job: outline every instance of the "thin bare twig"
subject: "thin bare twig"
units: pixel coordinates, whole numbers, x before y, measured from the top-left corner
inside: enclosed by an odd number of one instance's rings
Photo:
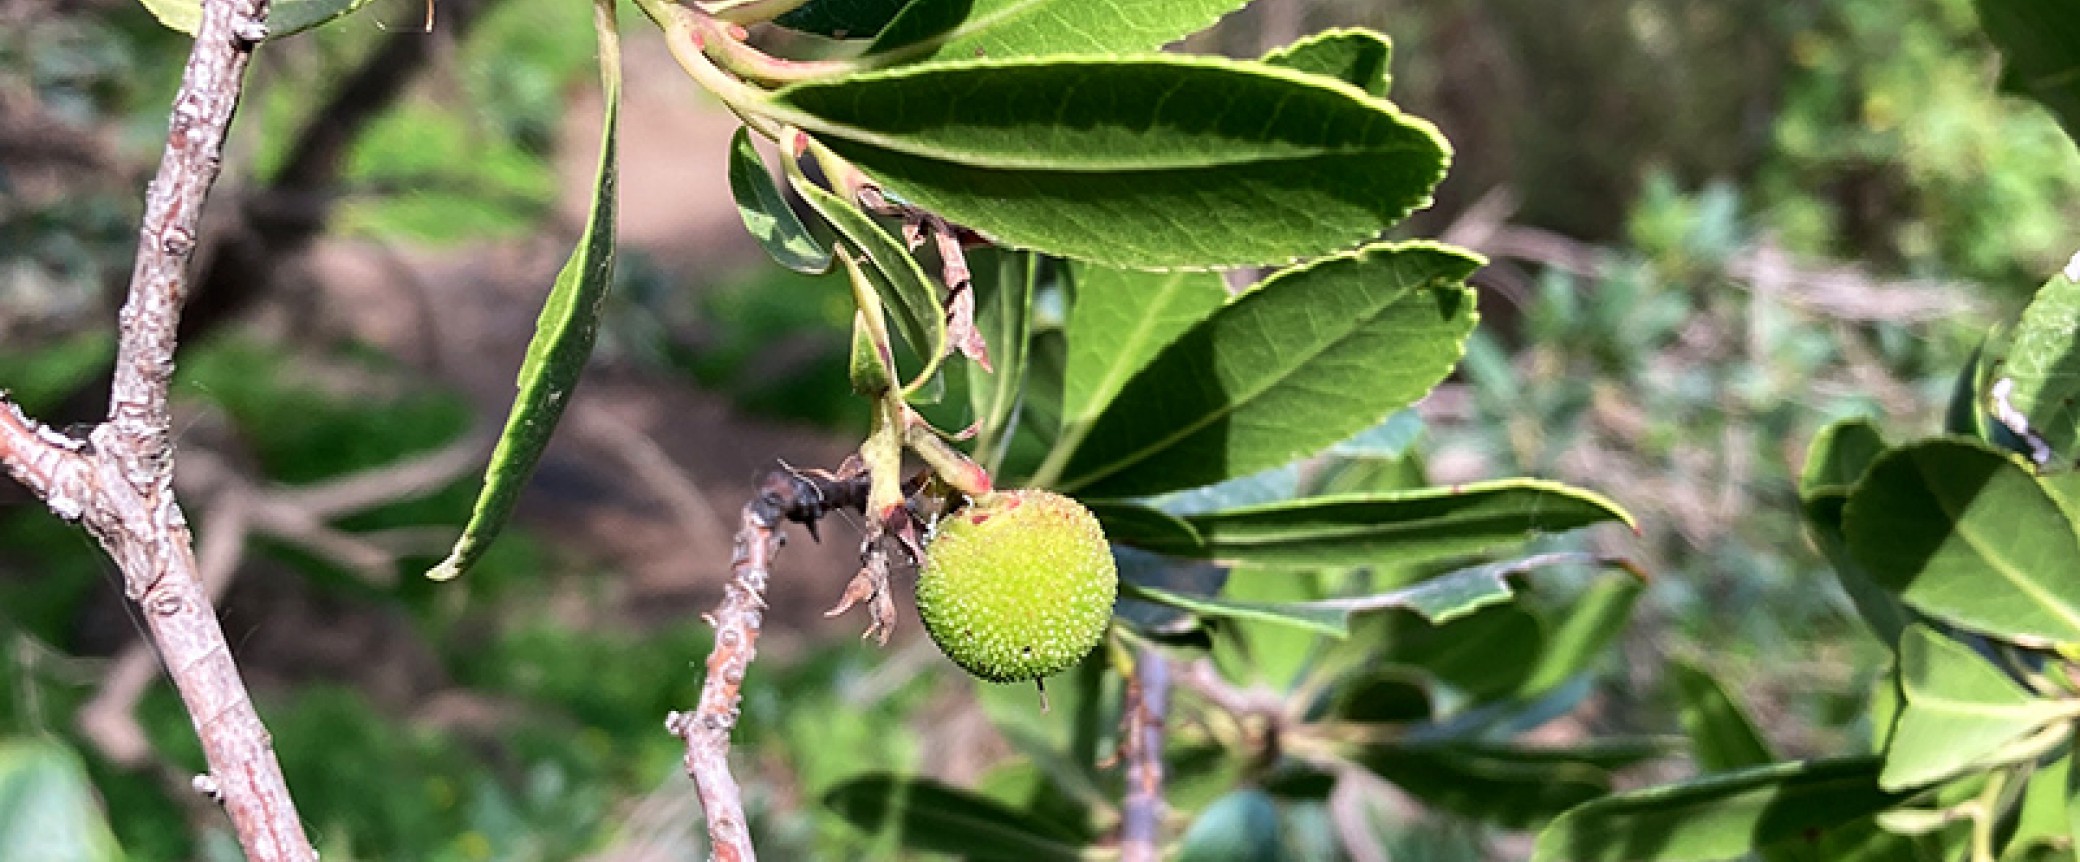
[[[148,193],[128,299],[121,310],[118,348],[108,419],[83,441],[73,440],[31,422],[10,404],[0,403],[0,461],[60,517],[79,521],[98,539],[124,574],[126,593],[139,607],[196,728],[210,772],[197,780],[226,810],[248,860],[306,862],[318,858],[304,831],[263,725],[251,704],[197,569],[190,531],[172,488],[173,453],[168,395],[179,321],[205,200],[219,173],[224,140],[243,88],[243,77],[254,47],[265,37],[268,0],[204,0],[200,25],[172,110],[165,153]]]
[[[1126,732],[1125,736],[1126,786],[1120,834],[1121,862],[1157,862],[1161,857],[1162,824],[1166,808],[1163,793],[1163,771],[1162,758],[1170,685],[1170,668],[1166,659],[1154,648],[1142,647],[1136,656],[1133,676],[1128,679],[1125,702]]]

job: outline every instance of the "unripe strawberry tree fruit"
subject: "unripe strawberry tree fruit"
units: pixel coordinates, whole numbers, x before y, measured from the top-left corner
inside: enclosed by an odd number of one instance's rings
[[[927,546],[917,589],[917,605],[926,630],[947,656],[975,676],[999,683],[1024,681],[1056,674],[1076,664],[1098,644],[1110,620],[1117,591],[1117,569],[1098,520],[1074,499],[1039,489],[987,493],[940,521]]]

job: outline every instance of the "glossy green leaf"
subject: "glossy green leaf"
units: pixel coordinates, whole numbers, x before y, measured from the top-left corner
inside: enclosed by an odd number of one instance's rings
[[[905,847],[953,854],[981,862],[1075,862],[1081,858],[1078,841],[1051,824],[987,798],[925,779],[876,774],[852,779],[828,791],[823,803],[850,823],[872,834],[891,828]]]
[[[1353,622],[1351,644],[1366,647],[1356,658],[1366,669],[1380,664],[1416,668],[1465,695],[1480,701],[1501,698],[1518,691],[1534,668],[1549,636],[1543,619],[1518,604],[1502,603],[1438,624],[1409,609],[1367,615]]]
[[[568,404],[595,342],[602,305],[612,281],[616,243],[615,218],[617,179],[616,135],[621,85],[618,32],[615,23],[614,0],[594,0],[605,111],[601,149],[584,231],[555,281],[541,311],[517,380],[518,392],[499,439],[469,521],[448,557],[426,574],[436,580],[453,579],[475,563],[508,520]]]
[[[1217,800],[1195,818],[1184,834],[1178,862],[1281,862],[1283,841],[1278,809],[1269,796],[1256,789],[1240,789]]]
[[[1549,824],[1538,836],[1532,862],[1702,862],[1733,859],[1787,841],[1818,842],[1904,800],[1907,794],[1882,791],[1875,782],[1882,763],[1874,756],[1820,761],[1779,763],[1610,796],[1569,811]]]
[[[959,363],[957,367],[966,375],[976,435],[972,451],[979,462],[992,471],[1001,464],[1020,399],[1027,366],[1033,298],[1047,263],[1038,254],[992,249],[970,251],[969,262],[975,273],[971,288],[976,294],[975,323],[990,352],[992,367],[986,370],[977,362]]]
[[[1282,465],[1370,428],[1427,393],[1454,366],[1476,317],[1473,297],[1462,281],[1480,262],[1468,253],[1428,242],[1372,246],[1280,272],[1194,327],[1163,350],[1123,388],[1067,462],[1060,486],[1088,497],[1135,496],[1196,487]]]
[[[1880,784],[1889,789],[1905,789],[1932,783],[1963,770],[2049,722],[2076,713],[2072,705],[2036,697],[1969,648],[1918,624],[1907,629],[1899,645],[1900,677],[1904,701],[1888,750]]]
[[[838,249],[843,267],[850,282],[856,307],[848,360],[848,376],[855,393],[870,398],[880,398],[899,385],[894,365],[892,338],[888,331],[885,310],[877,290],[852,253],[841,245]]]
[[[71,750],[50,741],[15,739],[0,744],[0,859],[45,862],[120,862],[124,857],[97,798],[85,767]]]
[[[1980,23],[1999,48],[2002,56],[2001,86],[2005,91],[2034,98],[2050,109],[2063,122],[2069,137],[2080,135],[2080,19],[2075,18],[2071,6],[2058,0],[1975,0]]]
[[[962,59],[977,57],[1001,58],[1047,54],[1146,53],[1211,26],[1221,17],[1249,0],[1115,0],[1106,3],[1089,0],[913,0],[876,38],[869,52],[888,62],[914,62],[933,58]]]
[[[1204,57],[1153,55],[938,62],[792,86],[776,93],[762,109],[805,130],[910,202],[991,235],[1006,244],[1110,265],[1145,269],[1276,264],[1332,251],[1371,238],[1427,202],[1447,160],[1447,146],[1432,126],[1346,85],[1274,66]]]
[[[1146,506],[1115,501],[1090,501],[1086,506],[1099,520],[1109,541],[1141,547],[1145,542],[1161,545],[1195,544],[1201,541],[1199,534],[1186,520]]]
[[[1564,618],[1554,626],[1532,669],[1515,693],[1520,697],[1531,698],[1555,689],[1590,668],[1625,631],[1636,601],[1645,590],[1645,584],[1631,572],[1612,572],[1604,575],[1591,584],[1565,612]]]
[[[1887,448],[1882,435],[1869,419],[1859,417],[1838,421],[1827,426],[1818,433],[1809,447],[1799,483],[1799,492],[1803,498],[1824,493],[1846,493],[1860,480],[1869,467]]]
[[[2080,569],[2071,564],[2080,557],[2080,539],[2060,508],[2027,468],[2009,456],[1963,438],[1937,438],[1904,445],[1878,458],[1848,498],[1842,523],[1852,557],[1879,583],[1919,611],[2000,638],[2038,644],[2080,641]]]
[[[1463,557],[1547,534],[1608,522],[1634,525],[1628,512],[1595,493],[1544,480],[1508,479],[1467,485],[1405,492],[1366,493],[1308,498],[1185,516],[1202,539],[1195,545],[1166,544],[1177,537],[1122,536],[1144,548],[1177,556],[1266,565],[1307,568],[1361,565],[1389,561],[1400,563]]]
[[[2021,317],[1996,378],[2014,381],[2008,403],[2026,419],[2029,427],[2055,453],[2070,457],[2080,430],[2080,341],[2073,336],[2080,328],[2080,284],[2059,273],[2041,287]],[[2073,89],[2074,107],[2080,107],[2080,89]],[[2069,9],[2060,12],[2068,21],[2075,17]],[[2070,46],[2080,50],[2080,42]]]
[[[1691,662],[1678,660],[1669,667],[1669,679],[1678,697],[1680,721],[1691,741],[1694,754],[1700,768],[1707,772],[1724,772],[1774,763],[1776,759],[1750,719],[1713,675]]]
[[[1065,329],[1069,350],[1063,388],[1064,438],[1054,457],[1065,458],[1084,440],[1094,422],[1131,379],[1162,350],[1229,301],[1229,294],[1220,276],[1209,272],[1148,273],[1079,263],[1071,269],[1078,298],[1069,313]]]
[[[1506,828],[1527,828],[1608,793],[1610,783],[1607,771],[1579,762],[1545,756],[1521,757],[1506,747],[1445,745],[1429,746],[1376,745],[1359,748],[1348,756],[1428,805]]]
[[[776,23],[787,28],[835,38],[867,39],[878,33],[903,10],[910,0],[811,0],[800,7],[776,19]]]
[[[777,263],[791,270],[808,274],[818,274],[829,270],[831,251],[814,237],[789,205],[753,144],[746,129],[739,127],[732,140],[728,179],[739,213],[748,231]]]
[[[873,280],[896,323],[898,332],[920,358],[926,360],[943,352],[947,345],[946,315],[936,287],[904,245],[861,210],[797,174],[788,177],[794,190],[854,247],[865,254],[878,278]]]
[[[271,40],[290,36],[336,20],[369,4],[373,0],[271,0],[267,21],[267,38]],[[164,26],[190,36],[195,35],[202,21],[201,0],[141,0],[142,5]]]
[[[1264,62],[1341,80],[1376,97],[1386,97],[1391,83],[1391,42],[1381,34],[1365,29],[1333,29],[1309,35],[1292,44],[1274,50],[1263,57]]]

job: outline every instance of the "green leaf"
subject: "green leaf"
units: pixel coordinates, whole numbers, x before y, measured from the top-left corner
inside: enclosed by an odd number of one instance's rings
[[[1583,763],[1543,755],[1522,757],[1503,746],[1463,746],[1450,744],[1429,746],[1374,745],[1362,747],[1348,756],[1432,807],[1512,829],[1526,828],[1610,792],[1608,772]]]
[[[1213,647],[1211,656],[1217,669],[1230,680],[1243,685],[1260,684],[1272,690],[1283,691],[1293,689],[1323,640],[1320,632],[1297,626],[1272,624],[1235,619],[1226,624],[1212,627]],[[1274,605],[1318,600],[1329,596],[1320,573],[1297,574],[1239,568],[1231,571],[1218,591],[1225,601]]]
[[[1133,58],[1060,57],[1026,60],[969,60],[927,64],[795,85],[776,93],[763,111],[802,128],[908,201],[1012,245],[1115,266],[1149,269],[1279,264],[1365,241],[1429,201],[1429,192],[1442,176],[1448,148],[1433,126],[1346,85],[1278,67],[1213,58],[1153,55]]]
[[[2068,788],[2073,755],[2069,750],[2065,755],[2031,772],[2016,820],[2015,833],[2008,838],[2008,847],[2002,858],[2006,860],[2046,858],[2041,851],[2048,846],[2064,851],[2064,856],[2047,857],[2071,859],[2072,833],[2068,816],[2069,798]]]
[[[856,827],[873,834],[891,828],[904,846],[923,850],[958,854],[976,862],[1075,862],[1081,858],[1077,841],[1050,824],[990,799],[926,779],[874,774],[849,780],[827,792],[824,804]]]
[[[360,9],[373,0],[272,0],[267,20],[267,38],[271,40],[283,38],[330,22]],[[202,20],[201,0],[141,0],[142,4],[163,26],[194,37]]]
[[[1531,672],[1548,640],[1544,620],[1518,604],[1500,604],[1441,623],[1433,622],[1411,610],[1372,614],[1353,622],[1352,646],[1364,646],[1364,652],[1351,657],[1364,669],[1380,665],[1412,667],[1480,702],[1516,693]]]
[[[1589,586],[1567,611],[1564,619],[1553,628],[1533,668],[1515,692],[1519,698],[1532,698],[1555,689],[1589,668],[1624,631],[1636,601],[1646,588],[1642,580],[1629,572],[1616,572],[1605,575]]]
[[[2080,329],[2080,284],[2057,274],[2039,289],[2015,328],[2012,341],[1997,375],[2015,382],[2009,401],[2054,453],[2070,456],[2080,428],[2080,347],[2073,334]],[[2076,19],[2069,8],[2058,13],[2067,21]],[[2080,88],[2073,91],[2074,107],[2080,107]],[[1983,6],[1996,0],[1982,0]]]
[[[1709,672],[1691,662],[1677,660],[1670,665],[1670,680],[1678,696],[1681,723],[1690,738],[1698,765],[1707,772],[1722,772],[1765,765],[1777,761],[1767,744],[1746,714]]]
[[[1341,638],[1347,635],[1349,610],[1317,603],[1270,603],[1188,595],[1130,581],[1121,581],[1120,592],[1124,596],[1170,606],[1206,617],[1269,623],[1299,628]]]
[[[1904,800],[1908,794],[1883,791],[1875,781],[1882,764],[1874,757],[1781,763],[1605,797],[1572,810],[1550,823],[1538,836],[1532,862],[1700,862],[1731,859],[1788,841],[1818,842]]]
[[[902,336],[921,360],[928,361],[946,350],[947,336],[945,313],[937,289],[901,241],[892,236],[864,212],[799,175],[789,175],[791,185],[801,197],[852,245],[863,252],[880,278],[873,279]]]
[[[436,580],[451,580],[475,563],[508,520],[568,404],[594,344],[603,301],[612,281],[615,248],[616,136],[621,84],[618,31],[615,24],[614,0],[595,0],[594,26],[598,38],[604,110],[601,152],[584,232],[557,277],[544,304],[517,380],[518,392],[494,452],[469,522],[448,557],[426,574]]]
[[[1929,784],[1968,768],[2047,723],[2076,713],[2072,705],[2040,698],[2018,685],[1972,650],[1921,625],[1909,626],[1900,644],[1900,680],[1905,701],[1888,748],[1880,785],[1889,789],[1904,789]]]
[[[748,231],[777,263],[791,270],[812,275],[828,271],[832,253],[811,234],[787,202],[751,141],[746,129],[740,127],[733,136],[728,172],[729,183],[741,217]]]
[[[1067,462],[1060,487],[1088,497],[1135,496],[1196,487],[1282,465],[1367,429],[1426,394],[1453,367],[1476,318],[1472,293],[1461,282],[1480,262],[1469,253],[1428,242],[1372,246],[1280,272],[1212,315],[1165,348],[1123,388]]]
[[[1137,504],[1112,501],[1090,501],[1086,506],[1099,519],[1108,541],[1141,547],[1143,543],[1166,544],[1194,544],[1200,541],[1199,534],[1188,521],[1159,510]]]
[[[2036,645],[2080,641],[2080,569],[2071,564],[2080,557],[2080,539],[2060,508],[2027,468],[2007,455],[1962,438],[1937,438],[1905,445],[1880,456],[1850,495],[1842,520],[1850,552],[1881,586],[1894,592],[1918,611],[2003,639]]]
[[[1328,720],[1368,724],[1425,722],[1432,718],[1433,710],[1428,686],[1416,671],[1391,666],[1373,666],[1362,669],[1353,677],[1339,681],[1331,691],[1332,699],[1322,717]]]
[[[995,470],[1001,463],[1018,407],[1026,371],[1031,322],[1031,308],[1045,262],[1040,256],[1025,252],[990,249],[970,252],[969,263],[976,273],[970,288],[976,292],[976,324],[990,352],[993,366],[987,371],[977,362],[967,362],[957,365],[966,374],[976,433],[973,452],[986,469]]]
[[[974,57],[1000,58],[1046,54],[1148,53],[1211,26],[1223,16],[1249,0],[1118,0],[1109,3],[1086,0],[914,0],[879,33],[869,51],[885,61],[906,63],[934,58],[963,59]]]
[[[1882,435],[1871,421],[1862,416],[1838,421],[1827,426],[1818,433],[1809,447],[1799,483],[1799,493],[1803,498],[1825,493],[1846,493],[1860,480],[1869,467],[1887,448]]]
[[[124,857],[96,796],[84,765],[71,750],[52,742],[15,739],[0,743],[0,859],[46,862],[120,862]]]
[[[1057,457],[1069,456],[1090,431],[1091,426],[1127,383],[1166,347],[1225,304],[1230,296],[1220,276],[1209,272],[1148,273],[1078,263],[1071,271],[1078,292],[1064,330],[1069,349],[1064,381],[1063,404],[1065,432]]]
[[[1240,789],[1217,800],[1195,818],[1183,837],[1178,862],[1280,862],[1283,842],[1277,807],[1268,795],[1256,789]]]
[[[1979,22],[2003,53],[2001,88],[2009,92],[2034,98],[2053,111],[2065,127],[2069,138],[2080,133],[2080,23],[2070,6],[2058,0],[1976,0]]]
[[[1386,98],[1390,88],[1391,43],[1384,35],[1365,29],[1334,29],[1313,34],[1291,44],[1274,50],[1263,57],[1264,62],[1287,67],[1303,72],[1342,80],[1376,97]]]
[[[812,0],[775,20],[779,25],[800,31],[838,38],[870,38],[883,29],[911,0]]]
[[[1912,621],[1911,613],[1894,594],[1884,589],[1852,555],[1842,529],[1843,511],[1851,490],[1886,448],[1881,435],[1869,421],[1860,418],[1838,421],[1821,430],[1809,448],[1800,481],[1802,508],[1810,537],[1835,570],[1838,579],[1858,613],[1879,640],[1890,648],[1897,643],[1901,630]]]
[[[1538,479],[1508,479],[1445,488],[1323,496],[1238,508],[1184,517],[1202,539],[1194,545],[1177,544],[1178,534],[1120,537],[1141,547],[1170,555],[1274,566],[1306,568],[1366,565],[1388,561],[1403,563],[1463,557],[1526,540],[1547,532],[1561,532],[1608,521],[1635,526],[1630,514],[1594,492]]]

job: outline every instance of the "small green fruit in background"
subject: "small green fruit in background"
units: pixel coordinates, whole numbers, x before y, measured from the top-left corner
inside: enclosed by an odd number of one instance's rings
[[[1117,570],[1098,520],[1074,499],[1040,489],[991,492],[940,520],[928,544],[917,587],[917,604],[927,632],[949,658],[977,677],[999,683],[1029,680],[1056,674],[1076,664],[1097,645],[1111,616],[1117,589]]]

